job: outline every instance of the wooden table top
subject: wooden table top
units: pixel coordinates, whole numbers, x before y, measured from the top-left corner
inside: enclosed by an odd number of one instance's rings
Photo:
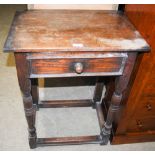
[[[69,51],[110,51],[114,52],[118,51],[145,51],[149,50],[149,46],[134,27],[128,20],[126,16],[116,11],[97,11],[65,10],[35,10],[31,11],[17,12],[13,21],[8,37],[4,46],[4,51],[23,52],[36,52]]]

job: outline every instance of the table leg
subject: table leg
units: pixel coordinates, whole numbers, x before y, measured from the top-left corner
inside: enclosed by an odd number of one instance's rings
[[[36,78],[32,79],[31,80],[31,84],[32,86],[31,91],[33,102],[34,106],[35,104],[36,110],[39,110],[38,101],[39,101],[39,97],[38,84],[38,79]]]
[[[128,53],[128,58],[126,62],[125,69],[124,67],[123,75],[115,78],[115,89],[112,96],[111,101],[110,107],[109,107],[107,115],[106,121],[102,130],[101,134],[102,140],[102,144],[107,144],[109,140],[111,132],[112,126],[112,125],[114,118],[115,114],[119,111],[120,105],[123,98],[123,93],[127,87],[129,83],[130,78],[135,62],[137,54],[135,53],[130,53],[129,55]]]
[[[23,97],[23,101],[25,113],[28,125],[29,137],[29,142],[30,148],[35,148],[36,146],[36,138],[37,140],[35,125],[35,118],[36,110],[33,104],[33,101],[31,93],[31,80],[29,78],[29,64],[27,60],[26,59],[26,54],[19,53],[15,53],[15,57],[16,63],[17,72],[19,84]]]
[[[105,93],[103,98],[101,102],[101,105],[104,117],[104,120],[106,120],[108,111],[111,101],[112,96],[114,91],[115,85],[115,77],[108,77],[106,78],[105,79]]]
[[[93,103],[93,108],[95,108],[96,104],[96,102],[100,102],[101,100],[103,90],[104,84],[103,79],[98,77],[96,80],[95,91],[94,90]]]

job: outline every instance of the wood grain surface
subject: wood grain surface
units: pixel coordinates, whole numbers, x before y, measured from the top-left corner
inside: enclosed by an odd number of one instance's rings
[[[150,45],[151,49],[149,53],[141,54],[138,56],[137,63],[138,64],[136,68],[138,70],[135,76],[135,80],[133,80],[133,85],[131,88],[130,94],[128,99],[120,121],[117,126],[117,130],[113,139],[112,143],[115,144],[138,142],[155,141],[155,122],[154,124],[155,116],[155,46],[154,42],[155,30],[155,5],[136,5],[125,5],[125,13],[138,30],[143,36]]]
[[[14,19],[6,42],[4,46],[4,51],[25,52],[62,51],[136,51],[145,51],[149,49],[148,44],[143,39],[139,33],[128,20],[126,16],[122,14],[117,11],[112,11],[80,10],[33,10],[31,11],[17,12]]]
[[[116,72],[119,72],[121,68],[122,64],[123,58],[106,58],[104,59],[54,59],[36,60],[32,60],[31,63],[31,74],[59,74],[72,73],[76,74],[73,76],[78,76],[75,70],[75,65],[80,62],[83,67],[83,70],[80,76],[85,75],[86,77],[85,73],[106,73],[108,72],[111,76],[112,75]],[[117,73],[120,74],[122,73]]]

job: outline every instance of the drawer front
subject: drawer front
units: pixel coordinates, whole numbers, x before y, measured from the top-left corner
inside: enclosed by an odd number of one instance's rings
[[[31,71],[30,77],[56,77],[75,76],[91,76],[110,75],[121,75],[124,67],[126,57],[119,57],[119,54],[118,57],[114,57],[94,58],[55,58],[43,57],[46,59],[43,59],[36,57],[38,59],[32,58],[34,59],[30,59]]]
[[[149,98],[142,98],[141,100],[141,104],[137,106],[136,110],[137,109],[139,109],[135,112],[134,116],[137,117],[155,117],[155,99],[154,98],[150,99],[151,98],[147,99]],[[151,92],[150,95],[151,97]]]
[[[140,109],[134,113],[136,117],[140,116],[145,117],[143,116],[147,117],[146,116],[148,117],[153,116],[155,117],[155,63],[149,71],[149,74],[147,79],[143,79],[145,80],[144,83],[143,90],[142,88],[141,93],[138,100],[140,102],[136,102],[138,103],[136,109]]]
[[[155,122],[155,117],[145,117],[143,118],[133,118],[130,122],[127,128],[128,131],[131,132],[142,132],[146,131],[155,130],[155,125],[154,120]]]

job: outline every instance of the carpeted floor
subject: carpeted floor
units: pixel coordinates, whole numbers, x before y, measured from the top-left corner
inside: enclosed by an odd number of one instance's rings
[[[4,54],[2,50],[14,13],[17,10],[22,10],[26,8],[26,5],[0,5],[0,88],[1,86],[0,95],[0,150],[30,150],[28,144],[28,139],[27,126],[24,114],[23,106],[17,79],[15,66],[13,54]],[[96,113],[96,111],[91,108],[64,108],[62,109],[40,109],[37,115],[37,120],[36,122],[38,137],[57,136],[65,136],[84,135],[99,134],[99,128]],[[61,79],[45,80],[40,80],[40,87],[39,91],[41,99],[66,99],[91,98],[93,94],[94,86],[92,86],[94,79],[74,79],[69,80],[65,79]],[[83,145],[61,146],[57,146],[41,147],[34,150],[103,150],[112,150],[110,151],[119,150],[155,150],[155,143],[151,143],[128,144],[124,145],[113,145],[101,146],[96,144],[94,145]],[[44,88],[43,85],[48,85],[52,87]],[[86,86],[81,86],[80,84],[84,84]],[[77,83],[77,87],[73,86]],[[67,85],[72,85],[68,88]]]

